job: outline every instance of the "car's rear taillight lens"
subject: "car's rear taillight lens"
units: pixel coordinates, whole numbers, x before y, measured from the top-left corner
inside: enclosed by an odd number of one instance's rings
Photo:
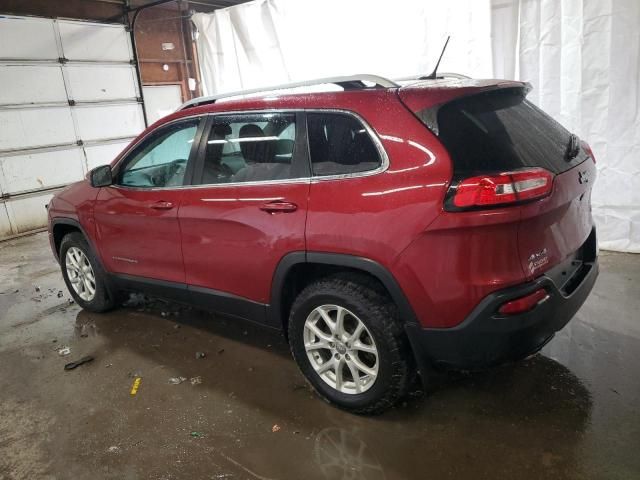
[[[591,158],[595,165],[596,161],[595,156],[592,149],[588,143],[583,141],[582,144],[583,149],[586,151],[587,155]]]
[[[553,182],[553,174],[542,168],[531,168],[511,172],[507,172],[493,175],[484,175],[463,179],[453,188],[454,192],[450,202],[456,209],[476,207],[504,205],[541,198],[551,194]]]
[[[547,300],[549,296],[545,289],[542,288],[530,294],[520,298],[504,303],[499,309],[499,313],[506,315],[510,315],[527,312],[535,307],[539,304]]]

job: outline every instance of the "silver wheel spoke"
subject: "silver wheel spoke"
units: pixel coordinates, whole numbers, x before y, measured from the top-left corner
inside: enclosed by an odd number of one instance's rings
[[[352,362],[357,369],[362,372],[366,374],[371,376],[375,376],[376,375],[376,371],[363,363],[356,357],[352,357]]]
[[[304,326],[308,329],[317,337],[324,341],[329,342],[332,340],[331,336],[320,330],[318,326],[317,325],[308,323]]]
[[[334,335],[337,334],[336,329],[336,324],[331,318],[329,314],[325,309],[321,307],[319,311],[324,321]]]
[[[327,384],[339,392],[349,394],[360,394],[368,390],[375,383],[378,373],[379,357],[376,345],[373,337],[363,322],[349,310],[339,305],[321,305],[312,310],[306,319],[303,331],[303,341],[308,360],[318,376]],[[367,356],[360,359],[359,355]]]
[[[305,344],[305,349],[308,351],[312,350],[325,349],[329,349],[331,348],[329,342],[325,341],[319,341],[317,342],[309,343]]]
[[[364,344],[358,340],[358,341],[354,342],[352,348],[359,351],[370,353],[377,355],[377,351],[375,347],[373,346]]]
[[[82,299],[86,301],[90,301],[94,298],[96,291],[96,283],[95,274],[88,258],[84,252],[79,247],[72,247],[67,250],[65,258],[65,264],[67,277],[75,293]]]
[[[353,364],[354,363],[350,360],[349,359],[346,363],[352,375],[355,387],[357,393],[361,393],[362,387],[360,380],[360,376],[357,369]]]
[[[345,362],[344,357],[339,359],[336,363],[335,374],[335,388],[338,390],[342,390],[343,386],[343,371]]]

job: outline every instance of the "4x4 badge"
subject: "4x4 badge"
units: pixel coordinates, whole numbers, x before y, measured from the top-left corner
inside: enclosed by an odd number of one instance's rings
[[[583,170],[585,171],[579,171],[578,173],[579,177],[578,180],[580,184],[584,184],[589,182],[589,171],[587,170]]]

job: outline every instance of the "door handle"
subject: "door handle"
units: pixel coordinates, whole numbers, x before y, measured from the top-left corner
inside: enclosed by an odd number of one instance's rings
[[[154,209],[161,210],[168,210],[173,208],[174,206],[175,205],[171,202],[165,201],[159,201],[149,206]]]
[[[261,210],[271,214],[280,213],[290,213],[296,211],[298,207],[295,203],[290,202],[276,201],[277,202],[272,202],[264,204],[259,207]]]

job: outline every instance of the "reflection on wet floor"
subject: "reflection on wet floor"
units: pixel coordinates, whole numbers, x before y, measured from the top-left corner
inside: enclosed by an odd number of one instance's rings
[[[602,257],[602,273],[593,295],[574,320],[540,354],[523,362],[480,372],[442,375],[433,391],[423,395],[417,390],[398,408],[378,417],[356,417],[331,407],[314,395],[295,366],[281,335],[258,326],[159,301],[140,303],[102,315],[84,312],[56,292],[64,287],[43,234],[0,244],[0,362],[3,371],[0,380],[0,478],[209,478],[292,479],[591,478],[640,479],[640,459],[636,453],[640,440],[640,329],[638,324],[640,257],[608,254]],[[97,360],[64,373],[63,364],[88,354]],[[199,378],[202,384],[168,384],[171,377]],[[136,396],[129,394],[135,375],[142,378]],[[61,346],[70,346],[71,354],[63,358],[56,353]]]

